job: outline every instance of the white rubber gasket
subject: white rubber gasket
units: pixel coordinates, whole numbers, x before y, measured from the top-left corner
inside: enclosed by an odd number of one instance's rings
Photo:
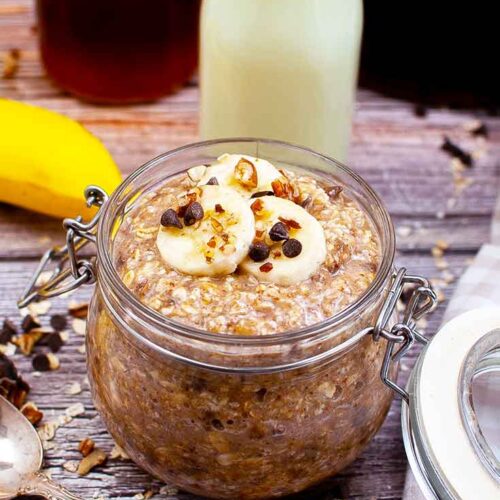
[[[467,355],[476,342],[490,331],[500,327],[500,308],[485,308],[470,311],[460,315],[444,325],[431,341],[423,358],[416,397],[421,420],[420,431],[425,437],[426,445],[432,455],[433,462],[438,464],[440,470],[459,498],[465,499],[498,500],[500,496],[500,484],[492,477],[481,463],[470,441],[461,418],[458,387],[461,369]]]

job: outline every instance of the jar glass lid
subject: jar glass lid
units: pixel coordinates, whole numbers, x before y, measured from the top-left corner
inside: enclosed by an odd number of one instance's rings
[[[422,353],[412,373],[408,386],[410,406],[403,404],[402,419],[404,441],[410,464],[422,491],[427,498],[454,499],[463,498],[500,499],[500,308],[470,310],[444,325]]]

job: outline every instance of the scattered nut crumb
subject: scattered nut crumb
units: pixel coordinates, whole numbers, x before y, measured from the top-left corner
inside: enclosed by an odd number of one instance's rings
[[[445,269],[442,273],[442,277],[445,282],[445,283],[449,284],[455,281],[456,278],[455,277],[450,271],[446,270]]]
[[[410,233],[411,235],[413,231],[411,227],[409,226],[398,226],[396,231],[397,231],[398,236],[400,236],[404,238],[410,236]]]
[[[59,423],[56,421],[50,421],[43,424],[37,427],[37,432],[42,442],[47,441],[51,441],[54,437],[56,432],[59,427]]]
[[[16,350],[16,345],[10,342],[6,344],[0,344],[0,353],[5,355],[6,356],[11,356],[15,354]]]
[[[76,403],[66,408],[65,413],[67,415],[71,417],[79,416],[80,415],[84,413],[85,411],[84,405],[81,403]]]
[[[38,424],[42,420],[43,416],[43,412],[41,412],[33,402],[27,402],[22,406],[20,410],[23,415],[34,425]]]
[[[76,382],[74,382],[69,386],[68,387],[66,391],[66,394],[73,395],[81,394],[82,390],[80,383]]]
[[[42,338],[43,334],[42,329],[34,329],[29,332],[21,334],[16,337],[12,339],[12,343],[16,345],[25,356],[29,356],[32,352],[34,347],[38,341]]]
[[[431,249],[431,253],[433,257],[438,258],[442,257],[444,254],[444,253],[442,249],[436,246]]]
[[[43,271],[38,277],[35,284],[38,287],[42,286],[48,283],[54,273],[51,271]],[[50,237],[49,239],[48,236],[46,241],[40,241],[41,245],[42,244],[50,242]]]
[[[86,330],[86,321],[82,319],[76,318],[74,318],[72,323],[72,327],[73,329],[78,335],[85,336]]]
[[[77,471],[80,476],[85,476],[95,467],[102,464],[106,461],[107,457],[105,452],[99,448],[95,448],[92,452],[81,460],[78,467]]]
[[[129,460],[130,459],[126,452],[118,445],[116,443],[110,453],[110,458],[113,459]]]
[[[76,472],[77,472],[79,464],[79,461],[75,460],[71,460],[63,463],[63,468],[69,472],[75,473]]]
[[[3,70],[2,77],[5,79],[11,79],[15,77],[19,68],[19,62],[21,54],[20,49],[14,48],[9,50],[5,55],[4,53],[3,62]]]
[[[135,495],[134,496],[133,498],[137,500],[147,500],[151,498],[153,496],[154,492],[152,490],[148,490],[143,493],[139,493]]]
[[[446,269],[449,267],[449,263],[443,258],[441,257],[439,257],[435,259],[435,264],[437,268],[437,269],[442,270]]]
[[[83,457],[87,457],[94,449],[95,447],[95,443],[91,438],[87,437],[80,441],[78,448],[79,452],[81,453]]]
[[[159,491],[159,493],[163,495],[172,496],[177,495],[179,490],[178,489],[177,487],[168,485],[164,485],[166,486],[161,487]]]
[[[88,303],[84,302],[80,302],[72,301],[69,304],[68,309],[69,313],[72,317],[82,319],[86,319],[88,312]]]
[[[446,297],[444,293],[441,289],[437,289],[435,290],[436,294],[438,303],[444,302],[446,299]]]
[[[32,316],[36,318],[40,315],[43,315],[47,313],[51,307],[51,303],[48,299],[43,301],[30,303],[27,307],[29,312]]]

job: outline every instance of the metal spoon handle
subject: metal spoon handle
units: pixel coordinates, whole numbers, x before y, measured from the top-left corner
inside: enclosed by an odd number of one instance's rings
[[[26,482],[21,488],[18,493],[20,495],[24,494],[39,495],[43,496],[48,500],[82,500],[81,498],[73,494],[51,479],[40,472],[36,472],[30,476]]]

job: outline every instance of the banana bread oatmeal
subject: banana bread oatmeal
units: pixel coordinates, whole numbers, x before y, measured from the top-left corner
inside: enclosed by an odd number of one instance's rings
[[[194,493],[215,498],[240,499],[270,498],[297,492],[340,471],[357,457],[383,422],[393,395],[379,378],[386,342],[376,342],[365,331],[375,324],[391,279],[393,235],[389,220],[375,195],[355,175],[344,175],[343,186],[321,180],[304,167],[300,174],[251,156],[228,153],[209,166],[199,165],[165,180],[170,164],[155,160],[154,182],[144,184],[139,176],[124,188],[133,206],[116,203],[103,243],[122,282],[107,280],[103,262],[89,314],[87,342],[89,373],[94,402],[114,439],[132,459],[154,475]],[[370,206],[370,216],[353,199],[366,194],[364,206]],[[384,217],[376,219],[378,206]]]
[[[379,263],[379,243],[368,217],[337,185],[326,186],[309,176],[296,176],[290,171],[278,170],[267,161],[239,155],[223,155],[214,165],[196,167],[147,194],[126,218],[115,240],[115,264],[126,286],[146,305],[173,319],[216,333],[262,335],[288,331],[319,322],[336,314],[362,295],[374,278]],[[196,220],[196,209],[200,218]]]

